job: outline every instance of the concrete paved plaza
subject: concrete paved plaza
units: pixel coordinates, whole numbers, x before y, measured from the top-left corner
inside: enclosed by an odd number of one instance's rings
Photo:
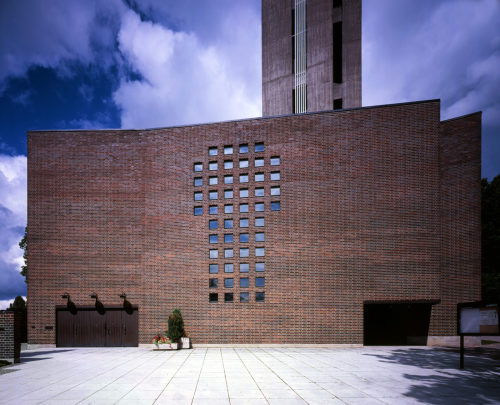
[[[497,351],[476,356],[471,352],[466,358],[466,370],[458,370],[458,355],[456,351],[426,348],[403,348],[399,347],[335,349],[324,348],[201,348],[177,351],[154,351],[143,348],[111,348],[45,349],[22,352],[22,363],[0,369],[0,404],[279,404],[423,404],[483,404],[500,403],[500,363]]]

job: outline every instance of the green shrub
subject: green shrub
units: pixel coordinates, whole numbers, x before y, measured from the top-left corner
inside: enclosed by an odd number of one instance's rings
[[[177,343],[180,339],[180,338],[184,336],[184,323],[180,309],[174,309],[173,313],[169,316],[168,321],[168,327],[167,336],[173,343]]]

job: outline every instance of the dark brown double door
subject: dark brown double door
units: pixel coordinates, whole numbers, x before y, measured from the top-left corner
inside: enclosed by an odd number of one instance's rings
[[[66,308],[61,308],[56,310],[57,337],[57,347],[134,347],[138,346],[138,309],[128,310],[121,308],[106,309],[100,313],[94,308],[90,308],[78,309],[72,312]]]

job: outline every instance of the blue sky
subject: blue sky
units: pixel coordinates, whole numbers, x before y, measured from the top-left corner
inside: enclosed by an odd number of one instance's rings
[[[23,254],[17,245],[22,236],[26,220],[26,130],[31,129],[101,128],[146,128],[261,116],[261,57],[260,0],[185,0],[181,1],[163,0],[5,0],[0,3],[0,308],[17,295],[26,295],[25,283],[19,272]],[[500,171],[500,0],[363,0],[363,106],[438,98],[442,101],[442,120],[481,110],[483,114],[482,175],[492,180]]]

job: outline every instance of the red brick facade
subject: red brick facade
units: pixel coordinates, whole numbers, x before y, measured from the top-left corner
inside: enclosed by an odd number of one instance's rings
[[[451,335],[455,333],[455,303],[480,299],[480,113],[441,123],[439,100],[425,102],[150,130],[38,131],[28,133],[28,228],[29,232],[28,319],[28,343],[55,344],[55,305],[66,304],[61,295],[67,291],[76,305],[92,305],[91,293],[96,292],[104,305],[121,304],[120,293],[125,292],[128,300],[139,308],[139,342],[148,344],[153,334],[166,328],[167,315],[176,307],[182,310],[186,326],[195,343],[363,343],[363,302],[373,301],[441,300],[433,309],[429,335]],[[249,290],[249,303],[240,303],[238,293]],[[238,234],[249,231],[249,243],[239,243]],[[223,229],[224,219],[234,219],[234,230]],[[264,186],[265,197],[254,197],[254,188]],[[238,213],[239,203],[249,203],[249,213]],[[249,228],[239,229],[239,218],[249,218]],[[254,232],[265,232],[265,242],[255,242]],[[239,258],[239,248],[249,247],[249,258]],[[265,257],[255,258],[255,247],[265,247]],[[249,263],[249,273],[239,273],[238,263]],[[255,287],[255,277],[265,277],[265,288]],[[280,185],[280,196],[270,196],[270,187]],[[249,198],[239,198],[239,188],[249,188]],[[224,204],[234,204],[234,214],[224,214]],[[234,249],[234,258],[224,259],[224,248]],[[265,262],[265,272],[255,272],[255,262]],[[209,274],[209,263],[219,264],[218,274]],[[234,263],[234,273],[224,273],[224,263]],[[224,288],[224,278],[234,278],[234,288]],[[255,292],[265,292],[265,302],[255,302]],[[234,292],[234,302],[224,302],[224,292]],[[209,303],[210,292],[219,292],[219,302]],[[238,168],[238,159],[249,159],[249,168]],[[254,226],[256,216],[265,218],[264,228]],[[255,142],[264,142],[264,152],[254,152]],[[239,154],[238,145],[249,144],[249,153]],[[270,166],[270,157],[280,156],[280,166]],[[264,167],[254,167],[254,158],[264,157]],[[208,186],[208,177],[218,175],[218,185]],[[234,189],[234,199],[224,199],[224,190]],[[234,243],[224,243],[225,233],[234,233]],[[239,277],[249,278],[249,287],[239,287]],[[234,160],[234,169],[223,169],[224,160]],[[218,248],[218,259],[209,259],[209,249]],[[209,278],[218,278],[218,288],[209,289]],[[218,219],[218,230],[209,230],[210,219]],[[218,171],[207,170],[210,161],[218,161]],[[224,145],[233,145],[233,155],[224,155]],[[270,172],[280,171],[279,181],[270,181]],[[249,183],[239,183],[239,175],[249,173]],[[234,184],[224,184],[224,175],[234,175]],[[194,177],[203,177],[203,186],[193,187]],[[280,211],[270,211],[271,202],[280,201]],[[194,206],[203,206],[203,215],[193,216]],[[209,244],[209,234],[218,234],[218,244]],[[219,199],[210,202],[208,193],[217,190]],[[203,162],[203,171],[194,173],[193,164]],[[218,146],[218,156],[209,156],[208,148]],[[255,183],[255,173],[264,173],[264,182]],[[218,214],[209,215],[209,205],[218,205]],[[254,212],[257,202],[264,202],[264,212]],[[194,192],[202,191],[202,201],[194,201]]]

